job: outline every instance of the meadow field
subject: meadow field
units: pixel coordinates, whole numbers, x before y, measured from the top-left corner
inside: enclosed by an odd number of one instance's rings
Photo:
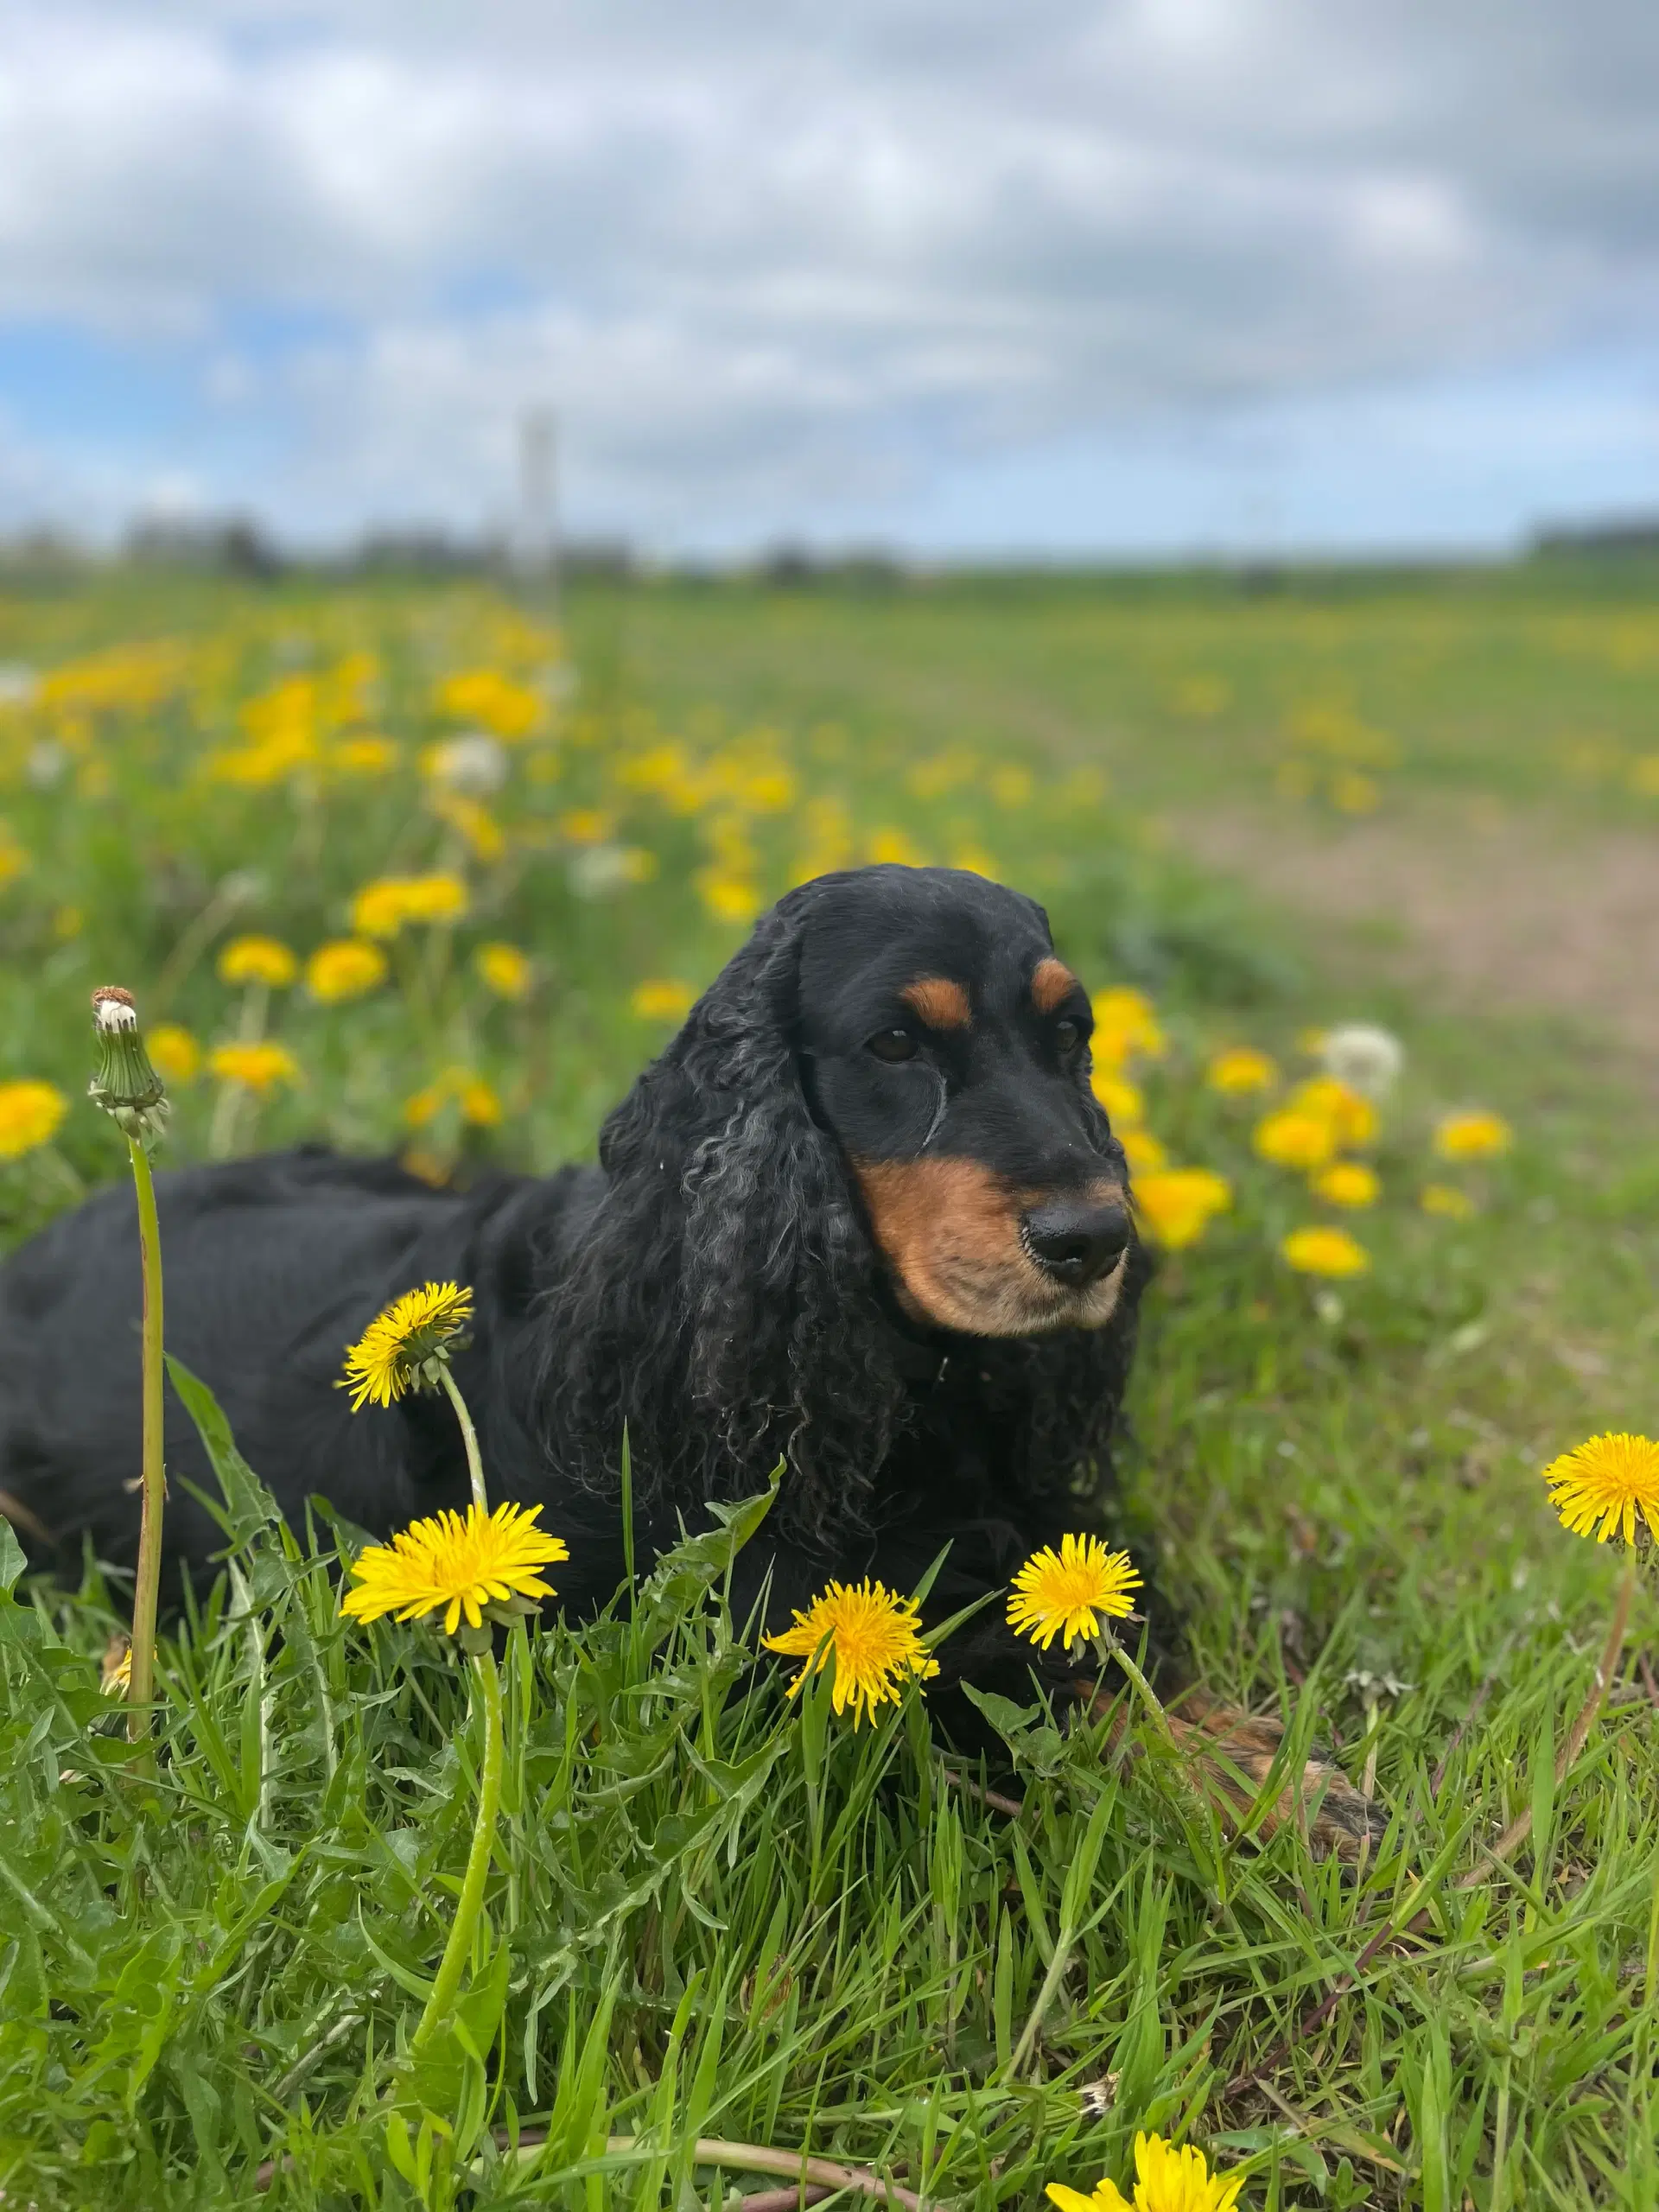
[[[437,1633],[340,1618],[336,1560],[361,1540],[332,1517],[285,1537],[222,1434],[227,1574],[162,1643],[153,1753],[130,1743],[99,1674],[124,1593],[92,1560],[75,1592],[29,1577],[0,1530],[0,2203],[57,2208],[493,2204],[1037,2206],[1047,2184],[1130,2183],[1136,2131],[1198,2145],[1249,2206],[1659,2207],[1659,1612],[1642,1586],[1604,1708],[1575,1758],[1555,1769],[1601,1651],[1622,1564],[1559,1524],[1540,1471],[1594,1432],[1653,1431],[1659,1319],[1659,1032],[1625,906],[1594,902],[1659,850],[1659,584],[1543,566],[1491,577],[890,580],[578,585],[562,611],[482,585],[232,584],[140,574],[0,586],[0,1233],[9,1247],[127,1166],[118,1132],[86,1100],[92,986],[130,988],[173,1105],[158,1166],[305,1141],[397,1154],[432,1181],[591,1156],[599,1121],[772,898],[804,876],[874,859],[976,868],[1037,895],[1102,1013],[1097,1069],[1159,1255],[1132,1398],[1122,1540],[1185,1607],[1195,1674],[1329,1745],[1389,1813],[1388,1838],[1357,1868],[1314,1859],[1295,1831],[1228,1833],[1137,1719],[1118,1749],[1033,1707],[998,1713],[1008,1759],[988,1789],[929,1738],[925,1682],[858,1728],[815,1689],[793,1702],[721,1598],[732,1532],[699,1539],[593,1624],[546,1618],[508,1639],[503,1820],[461,2013],[413,2063],[406,2051],[460,1889],[479,1777],[464,1674]],[[1359,1022],[1399,1039],[1399,1077],[1332,1105],[1330,1038]]]

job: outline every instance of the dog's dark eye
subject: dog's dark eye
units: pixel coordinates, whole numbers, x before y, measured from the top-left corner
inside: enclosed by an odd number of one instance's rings
[[[868,1048],[875,1057],[886,1062],[895,1063],[907,1060],[914,1057],[918,1050],[917,1040],[909,1031],[902,1027],[893,1027],[876,1033],[868,1041]]]
[[[1064,1058],[1071,1058],[1080,1050],[1084,1040],[1081,1024],[1072,1018],[1063,1018],[1055,1026],[1054,1035],[1059,1054]]]

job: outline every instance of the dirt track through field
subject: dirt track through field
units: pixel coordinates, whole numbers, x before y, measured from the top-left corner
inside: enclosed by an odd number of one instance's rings
[[[1328,829],[1257,813],[1180,818],[1176,835],[1198,858],[1236,874],[1291,908],[1351,923],[1382,923],[1397,934],[1402,967],[1414,976],[1438,980],[1464,1004],[1566,1013],[1608,1033],[1659,1079],[1659,836],[1637,830],[1617,832],[1556,830],[1540,821],[1501,817],[1459,826],[1427,810]]]

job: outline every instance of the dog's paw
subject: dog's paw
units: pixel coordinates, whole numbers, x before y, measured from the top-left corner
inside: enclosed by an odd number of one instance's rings
[[[1255,1807],[1281,1753],[1285,1727],[1277,1719],[1255,1717],[1201,1692],[1191,1692],[1169,1712],[1170,1726],[1196,1786],[1230,1827],[1242,1827]],[[1256,1832],[1270,1836],[1288,1822],[1300,1827],[1316,1854],[1332,1853],[1346,1863],[1359,1863],[1381,1843],[1388,1825],[1385,1808],[1355,1788],[1332,1761],[1318,1754],[1303,1764],[1299,1777],[1282,1777],[1279,1795],[1261,1816]]]

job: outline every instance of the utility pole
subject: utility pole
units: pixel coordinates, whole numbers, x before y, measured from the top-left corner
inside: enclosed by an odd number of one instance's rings
[[[550,406],[536,406],[526,410],[520,423],[520,507],[517,565],[523,579],[541,586],[551,612],[556,612],[559,583],[558,537],[556,498],[556,417]]]

